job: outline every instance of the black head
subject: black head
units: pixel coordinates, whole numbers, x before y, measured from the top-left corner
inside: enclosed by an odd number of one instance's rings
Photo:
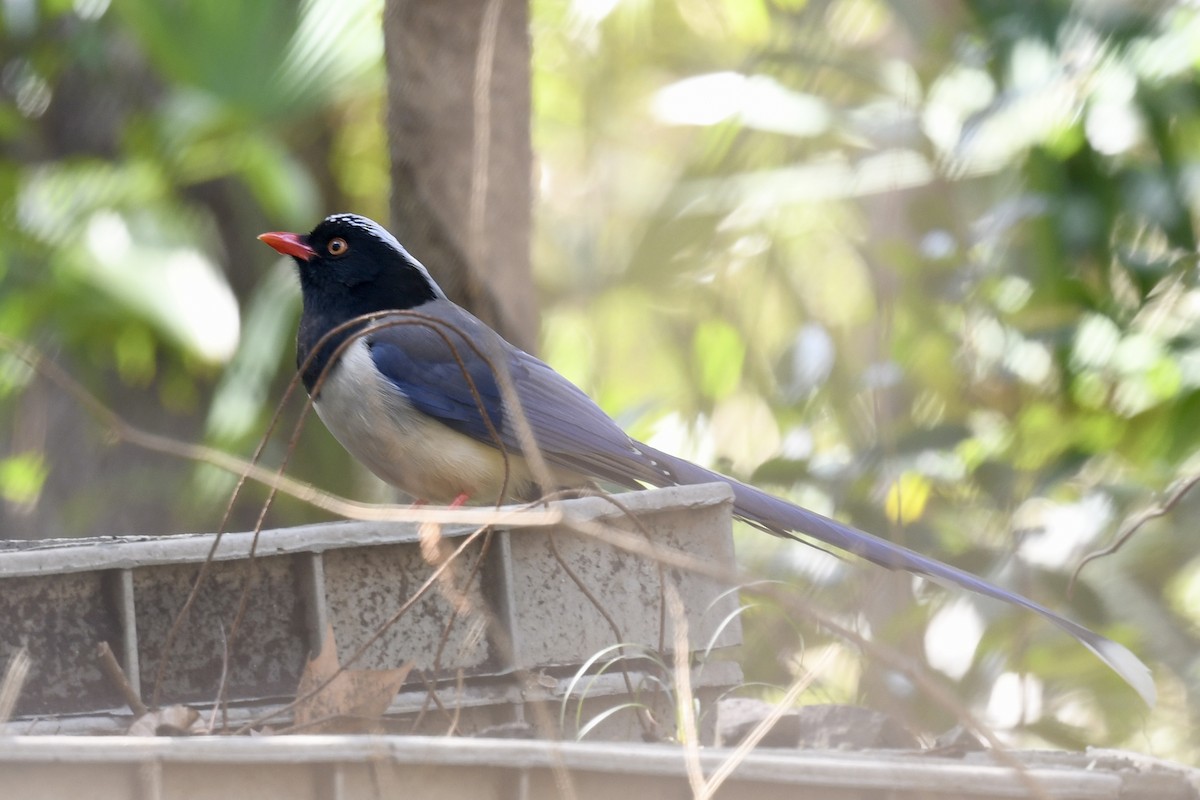
[[[262,234],[259,238],[279,252],[294,257],[298,267],[306,308],[314,301],[319,305],[345,306],[351,316],[379,311],[408,309],[445,296],[422,265],[384,228],[370,219],[352,214],[336,214],[326,218],[307,235],[279,232]]]
[[[292,256],[298,267],[304,307],[298,334],[298,362],[302,364],[323,336],[341,324],[360,316],[383,311],[412,309],[445,296],[422,265],[408,253],[390,233],[372,220],[354,214],[338,214],[327,217],[307,235],[281,232],[264,233],[258,238],[282,254]],[[310,388],[339,343],[362,327],[356,326],[330,340],[305,371],[305,382]]]

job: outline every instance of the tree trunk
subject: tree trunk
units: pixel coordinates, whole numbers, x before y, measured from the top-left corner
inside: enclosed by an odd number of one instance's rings
[[[399,240],[428,268],[448,294],[523,349],[534,347],[538,329],[535,297],[529,265],[531,215],[530,66],[527,0],[386,0],[384,26],[388,79],[389,136],[392,167],[392,223]]]

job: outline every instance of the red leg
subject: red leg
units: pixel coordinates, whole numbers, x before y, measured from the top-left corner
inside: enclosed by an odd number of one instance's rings
[[[471,497],[465,492],[460,492],[449,505],[450,508],[456,508],[465,504]]]

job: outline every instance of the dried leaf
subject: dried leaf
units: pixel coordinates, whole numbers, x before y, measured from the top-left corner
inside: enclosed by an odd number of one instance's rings
[[[184,736],[190,734],[192,726],[199,718],[199,712],[192,708],[181,705],[174,705],[144,714],[136,719],[129,728],[128,735],[133,736]]]
[[[306,666],[301,676],[297,690],[298,702],[295,711],[295,727],[307,732],[360,732],[376,727],[371,724],[381,719],[413,667],[411,662],[396,669],[382,670],[359,669],[339,671],[336,642],[331,624],[326,629],[321,650]],[[307,696],[328,680],[329,683],[312,696]]]

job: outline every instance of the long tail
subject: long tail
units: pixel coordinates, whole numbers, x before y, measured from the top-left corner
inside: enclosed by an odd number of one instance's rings
[[[787,536],[802,534],[890,569],[920,574],[940,582],[948,582],[972,591],[1037,613],[1075,638],[1102,660],[1135,690],[1149,706],[1154,706],[1156,689],[1149,669],[1126,647],[1097,634],[1035,602],[954,567],[767,494],[757,489],[663,452],[641,444],[640,449],[678,484],[724,482],[731,486],[735,494],[734,509],[737,516],[775,533]]]

